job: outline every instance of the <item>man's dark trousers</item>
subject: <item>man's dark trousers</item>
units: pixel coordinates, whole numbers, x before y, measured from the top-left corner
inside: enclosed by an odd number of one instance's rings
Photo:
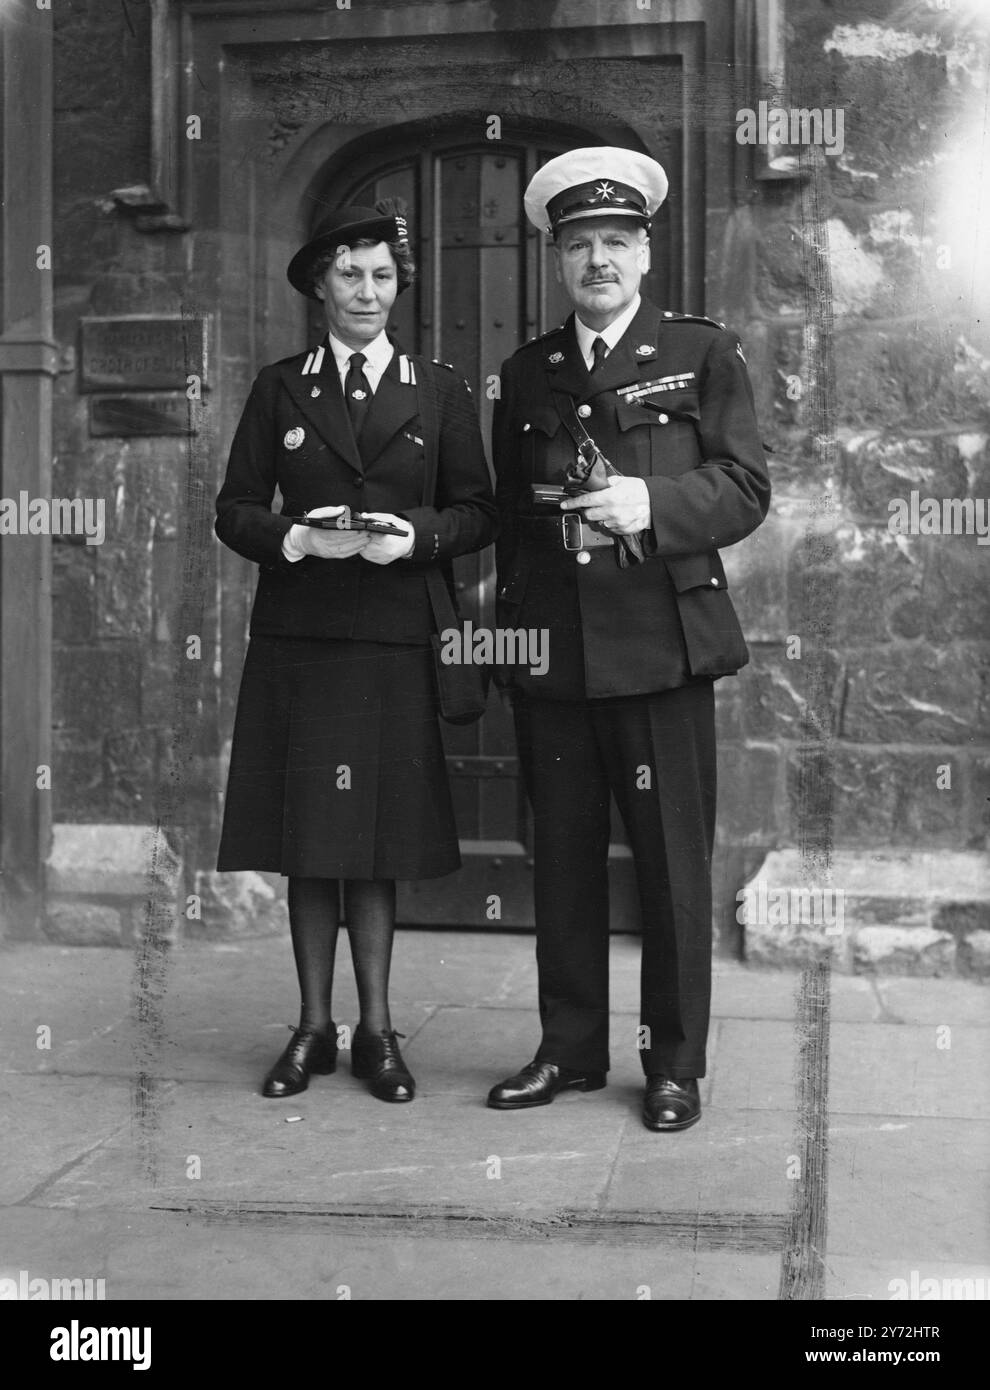
[[[536,1058],[580,1070],[607,1071],[609,1064],[609,899],[607,866],[611,791],[622,816],[634,857],[642,916],[641,1023],[648,1030],[636,1035],[644,1071],[679,1078],[704,1077],[711,983],[711,872],[716,796],[713,682],[703,679],[665,692],[616,698],[568,701],[517,696],[515,711],[522,772],[534,815],[535,903],[540,1012],[543,1034]]]

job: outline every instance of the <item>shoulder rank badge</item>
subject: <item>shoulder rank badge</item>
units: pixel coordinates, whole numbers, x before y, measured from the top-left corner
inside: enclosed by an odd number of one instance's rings
[[[283,441],[285,447],[290,450],[294,450],[300,447],[304,441],[305,437],[305,432],[302,428],[297,426],[287,431]]]

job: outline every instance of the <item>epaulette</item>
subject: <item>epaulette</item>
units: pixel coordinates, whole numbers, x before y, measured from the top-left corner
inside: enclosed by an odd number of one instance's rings
[[[545,332],[530,339],[515,350],[514,355],[527,349],[563,331],[565,325],[561,324]]]
[[[461,380],[466,388],[469,394],[473,394],[472,389],[468,381],[458,370],[453,364],[443,362],[439,359],[431,359],[432,363],[449,371]]]
[[[726,330],[726,324],[720,321],[716,321],[701,315],[695,315],[667,310],[662,312],[662,316],[665,321],[703,323],[722,330]]]

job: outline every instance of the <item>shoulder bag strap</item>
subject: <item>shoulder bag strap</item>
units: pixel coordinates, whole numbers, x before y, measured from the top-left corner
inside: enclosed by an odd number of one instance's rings
[[[434,506],[437,480],[440,424],[436,385],[431,364],[421,358],[415,359],[418,406],[424,441],[424,467],[423,507]],[[441,573],[434,564],[427,569],[425,578],[433,612],[435,626],[438,633],[460,624],[449,589]]]

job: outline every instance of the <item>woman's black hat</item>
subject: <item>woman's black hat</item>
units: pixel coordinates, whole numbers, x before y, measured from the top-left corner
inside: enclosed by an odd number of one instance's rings
[[[369,239],[408,245],[408,229],[404,211],[398,200],[384,200],[375,208],[352,205],[339,208],[327,215],[317,226],[313,236],[293,257],[287,269],[287,276],[293,287],[309,298],[318,299],[313,289],[311,274],[313,265],[319,257],[341,245],[352,247],[360,240]],[[411,282],[398,267],[398,291],[403,291]]]

